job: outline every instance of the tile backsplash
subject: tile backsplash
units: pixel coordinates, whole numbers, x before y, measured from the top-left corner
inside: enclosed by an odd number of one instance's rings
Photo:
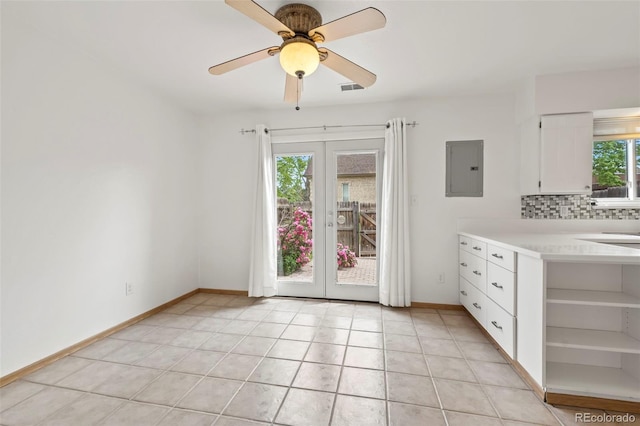
[[[529,195],[521,197],[521,218],[526,219],[608,219],[631,220],[640,220],[640,208],[597,209],[592,207],[589,195]],[[561,208],[566,207],[566,215],[561,216]]]

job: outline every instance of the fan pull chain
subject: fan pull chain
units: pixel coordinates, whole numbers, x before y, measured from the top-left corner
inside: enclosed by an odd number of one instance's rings
[[[302,75],[301,73],[298,77],[296,87],[296,108],[295,106],[296,111],[299,111],[300,109],[299,105],[300,95],[300,90],[302,82]]]

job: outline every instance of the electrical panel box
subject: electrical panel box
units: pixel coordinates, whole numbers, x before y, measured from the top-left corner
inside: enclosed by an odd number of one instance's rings
[[[445,193],[446,197],[483,197],[483,140],[468,140],[466,141],[446,141],[446,184]]]

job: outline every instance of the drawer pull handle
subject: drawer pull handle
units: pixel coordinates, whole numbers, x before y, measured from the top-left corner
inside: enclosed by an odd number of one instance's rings
[[[478,309],[481,309],[481,306],[476,303],[472,303],[474,304],[472,305]]]
[[[463,262],[459,264],[463,267],[467,267],[468,265],[465,263]]]
[[[503,256],[496,253],[493,253],[492,256],[498,259],[501,259],[502,261],[503,257]]]
[[[483,250],[480,248],[482,247],[477,246],[473,246],[473,249],[479,251]]]
[[[502,285],[498,285],[497,282],[492,282],[491,284],[495,287],[499,289],[503,289],[503,286]]]
[[[503,329],[503,327],[498,325],[496,321],[491,321],[491,324],[495,327],[501,330]]]
[[[463,241],[464,242],[460,242],[460,244],[464,246],[468,245],[468,243]]]
[[[462,290],[462,291],[459,292],[464,296],[467,296],[467,293],[466,292]]]
[[[481,276],[481,273],[479,271],[475,270],[474,269],[473,273],[479,276]]]

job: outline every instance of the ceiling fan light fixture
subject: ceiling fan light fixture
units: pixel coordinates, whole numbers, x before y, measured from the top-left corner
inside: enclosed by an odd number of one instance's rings
[[[280,63],[282,67],[288,74],[301,78],[301,76],[308,76],[314,72],[318,67],[320,60],[317,48],[313,42],[303,37],[295,37],[285,41],[281,47],[280,52]]]

